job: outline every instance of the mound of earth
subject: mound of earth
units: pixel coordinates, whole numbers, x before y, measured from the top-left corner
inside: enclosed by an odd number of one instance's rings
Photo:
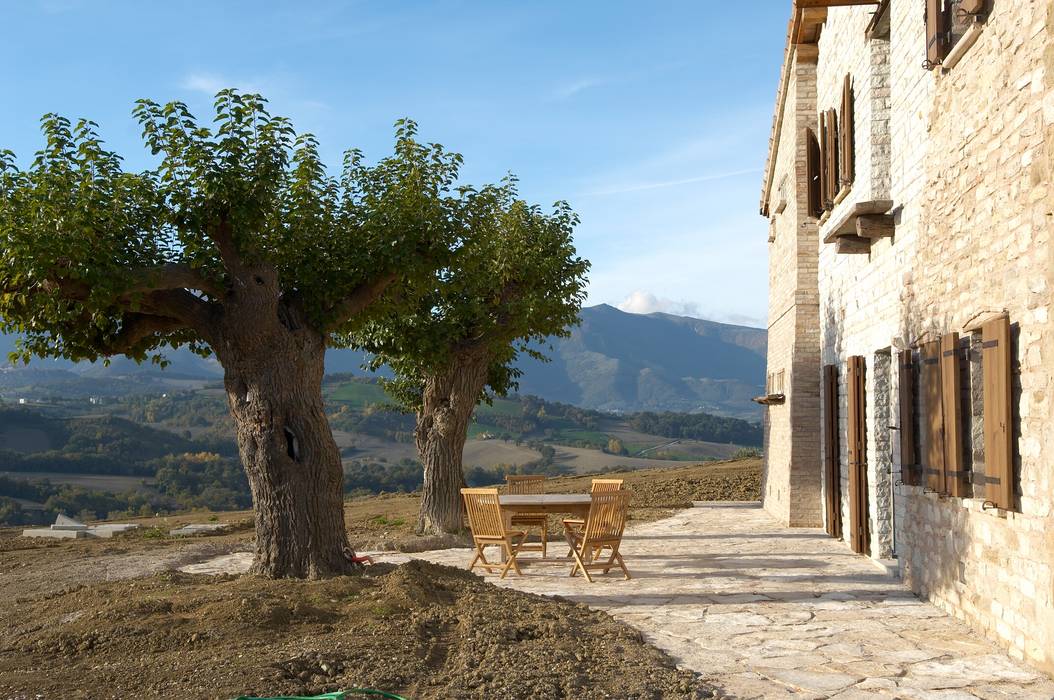
[[[714,693],[693,673],[676,669],[669,657],[644,643],[638,631],[586,606],[497,587],[466,571],[416,561],[397,567],[381,565],[367,568],[364,574],[319,581],[264,580],[253,577],[210,577],[165,573],[146,578],[94,584],[12,601],[0,607],[0,623],[5,631],[0,649],[0,697],[185,698],[233,698],[240,695],[308,695],[355,687],[383,689],[417,700],[432,698],[710,698]]]

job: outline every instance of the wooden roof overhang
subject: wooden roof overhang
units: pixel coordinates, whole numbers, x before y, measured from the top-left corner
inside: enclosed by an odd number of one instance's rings
[[[782,69],[777,91],[775,111],[768,152],[760,204],[760,212],[762,216],[769,216],[768,202],[773,180],[779,141],[781,135],[787,88],[792,71],[791,62],[799,46],[816,45],[826,19],[828,8],[842,6],[881,5],[881,0],[793,0],[791,18],[788,25],[787,41]]]

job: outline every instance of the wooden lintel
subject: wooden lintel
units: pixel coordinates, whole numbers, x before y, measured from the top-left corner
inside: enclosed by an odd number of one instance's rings
[[[827,17],[827,8],[820,7],[803,9],[797,14],[797,29],[794,38],[795,45],[816,45]]]
[[[795,6],[800,9],[815,8],[825,8],[843,6],[874,5],[880,4],[880,0],[794,0]]]
[[[814,43],[798,43],[795,48],[795,58],[798,63],[813,64],[817,64],[819,54],[818,49],[818,45]]]
[[[861,215],[856,218],[856,235],[863,238],[871,239],[889,237],[893,236],[895,229],[893,216],[888,214],[882,215]]]
[[[838,238],[836,242],[836,252],[839,254],[869,254],[871,249],[871,239],[852,235],[847,235]]]

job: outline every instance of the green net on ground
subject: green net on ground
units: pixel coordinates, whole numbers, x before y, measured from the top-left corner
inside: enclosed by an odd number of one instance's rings
[[[325,693],[320,695],[306,696],[275,696],[271,697],[253,696],[240,696],[234,700],[349,700],[348,695],[366,695],[392,699],[397,700],[405,700],[407,699],[395,694],[380,690],[360,688],[355,688],[347,690]]]

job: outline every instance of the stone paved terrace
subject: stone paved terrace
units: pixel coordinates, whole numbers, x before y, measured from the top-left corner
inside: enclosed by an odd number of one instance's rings
[[[622,549],[634,580],[624,581],[620,574],[599,575],[592,586],[581,577],[568,578],[569,567],[548,564],[525,568],[522,579],[512,574],[501,584],[540,594],[556,594],[602,609],[642,630],[648,640],[670,653],[680,664],[705,675],[728,696],[739,698],[1029,698],[1054,699],[1054,680],[1010,659],[1004,652],[930,604],[920,601],[899,583],[819,530],[782,528],[756,504],[704,504],[669,518],[629,529]],[[415,554],[447,565],[466,566],[471,558],[467,549]],[[403,557],[381,556],[389,562]]]

